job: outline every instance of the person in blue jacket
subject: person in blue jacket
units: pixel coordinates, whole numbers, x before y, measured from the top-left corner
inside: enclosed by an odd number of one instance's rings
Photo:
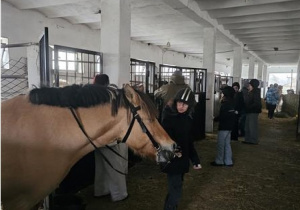
[[[274,112],[279,101],[280,97],[279,93],[278,92],[278,85],[276,82],[273,86],[273,88],[271,85],[266,94],[266,102],[268,110],[268,118],[271,119],[273,118],[274,114]]]

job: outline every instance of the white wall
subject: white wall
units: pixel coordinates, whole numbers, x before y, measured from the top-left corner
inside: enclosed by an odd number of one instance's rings
[[[49,45],[60,45],[91,50],[94,51],[100,51],[100,31],[91,30],[87,27],[82,25],[78,25],[74,26],[62,19],[51,19],[47,18],[39,12],[23,10],[19,10],[13,6],[6,2],[2,1],[1,13],[2,19],[1,25],[2,29],[1,32],[1,36],[9,38],[9,44],[25,43],[32,42],[38,42],[40,37],[44,31],[44,27],[48,27],[49,31]],[[20,55],[26,56],[26,48],[19,48],[18,52],[15,53],[16,57],[20,57]]]
[[[189,56],[187,55],[185,58],[184,54],[171,51],[165,50],[157,46],[145,44],[145,43],[135,41],[131,41],[131,58],[142,60],[155,62],[158,68],[160,64],[173,65],[178,66],[189,67],[202,68],[202,61],[199,57]]]
[[[293,71],[293,73],[297,73],[297,67],[296,65],[294,66],[270,66],[267,68],[267,72],[270,73],[290,73],[292,69]]]
[[[92,30],[85,26],[81,25],[73,25],[62,19],[50,19],[38,12],[27,10],[19,10],[8,3],[2,1],[1,15],[2,21],[2,32],[1,36],[9,38],[9,44],[34,42],[38,42],[40,37],[44,30],[44,27],[48,27],[49,31],[49,45],[59,45],[96,51],[100,51],[100,30]],[[131,58],[155,62],[157,67],[161,64],[166,64],[187,67],[203,68],[202,58],[194,56],[184,56],[184,54],[171,51],[166,51],[157,46],[149,45],[141,42],[131,41]],[[216,63],[216,71],[223,72],[226,74],[232,69],[224,64]],[[19,48],[16,53],[15,51],[9,55],[18,58],[22,56],[26,57],[26,49]]]

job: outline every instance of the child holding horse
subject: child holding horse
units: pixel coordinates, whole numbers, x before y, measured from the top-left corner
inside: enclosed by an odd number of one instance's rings
[[[174,99],[173,104],[169,103],[168,104],[163,111],[162,124],[163,127],[169,135],[177,144],[181,148],[181,152],[182,156],[174,158],[171,162],[162,169],[163,172],[167,173],[168,185],[168,193],[165,201],[164,210],[171,210],[176,209],[180,198],[181,199],[184,174],[189,171],[189,160],[191,160],[193,165],[193,169],[201,169],[200,161],[197,153],[193,145],[192,128],[193,118],[192,120],[191,114],[193,109],[195,98],[193,92],[189,88],[185,88],[178,91]]]

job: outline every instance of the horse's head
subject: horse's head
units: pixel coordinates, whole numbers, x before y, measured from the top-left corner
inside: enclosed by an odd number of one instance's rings
[[[148,96],[138,91],[136,91],[127,84],[124,88],[124,95],[128,101],[128,105],[130,109],[132,118],[131,122],[132,126],[132,131],[129,124],[129,132],[125,136],[125,140],[129,147],[142,156],[146,156],[150,157],[155,158],[158,163],[165,163],[169,161],[173,158],[175,154],[176,144],[169,136],[166,132],[161,126],[156,118],[157,114],[157,110],[153,103]],[[128,140],[126,139],[128,136]]]

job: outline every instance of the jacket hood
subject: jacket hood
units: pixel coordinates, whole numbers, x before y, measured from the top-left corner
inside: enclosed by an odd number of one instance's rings
[[[172,75],[170,79],[170,83],[171,82],[178,85],[183,84],[185,84],[184,77],[185,76],[179,75]]]

